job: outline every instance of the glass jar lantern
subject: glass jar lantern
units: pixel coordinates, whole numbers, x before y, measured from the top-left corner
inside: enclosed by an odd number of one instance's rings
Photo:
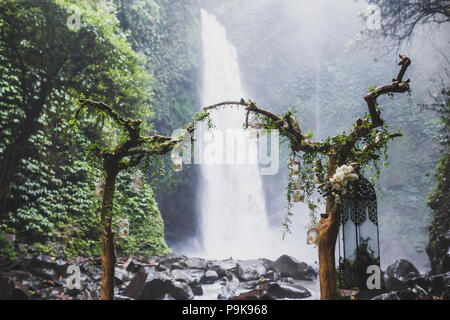
[[[129,235],[129,223],[128,219],[122,219],[119,223],[119,237],[122,238],[127,238]]]
[[[318,229],[316,228],[309,228],[307,234],[307,245],[317,245],[318,239]]]
[[[172,157],[174,171],[178,171],[176,172],[182,171],[182,157],[178,156],[174,157]]]

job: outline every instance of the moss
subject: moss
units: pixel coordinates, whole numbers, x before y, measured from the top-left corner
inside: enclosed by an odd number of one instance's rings
[[[446,151],[442,156],[436,169],[436,183],[430,195],[428,205],[434,210],[434,219],[429,228],[430,234],[429,241],[426,250],[431,262],[432,272],[443,272],[441,264],[442,261],[447,252],[450,245],[450,240],[447,235],[450,229],[450,183],[449,179],[450,175],[450,152]]]

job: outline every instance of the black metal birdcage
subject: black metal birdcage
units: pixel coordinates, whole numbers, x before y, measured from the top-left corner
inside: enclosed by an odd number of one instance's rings
[[[367,268],[372,265],[380,266],[379,234],[378,225],[377,200],[374,188],[368,180],[361,176],[358,180],[349,185],[349,191],[346,197],[342,197],[342,202],[340,209],[341,226],[340,227],[337,248],[339,256],[338,269],[338,287],[341,289],[364,291],[368,289],[366,284],[368,277]]]

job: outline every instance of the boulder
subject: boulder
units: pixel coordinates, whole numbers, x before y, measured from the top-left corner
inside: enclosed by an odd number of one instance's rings
[[[127,281],[130,280],[130,276],[128,272],[124,269],[116,267],[115,268],[115,278],[116,284],[119,284]]]
[[[186,270],[174,269],[176,270],[172,270],[171,275],[172,273],[173,278],[178,281],[189,283],[194,281],[194,279]]]
[[[142,291],[140,295],[140,300],[159,300],[163,299],[166,294],[170,295],[174,298],[178,300],[189,300],[193,299],[194,295],[191,288],[185,283],[174,281],[166,274],[161,272],[157,272],[149,268],[145,268],[147,272],[147,276]]]
[[[125,289],[123,295],[130,297],[134,299],[138,299],[141,294],[145,284],[145,281],[147,277],[147,273],[145,269],[141,269],[135,276],[131,282]]]
[[[267,269],[263,261],[261,260],[248,260],[246,261],[242,261],[237,264],[236,269],[236,274],[239,280],[242,281],[248,281],[257,280],[267,273]]]
[[[206,270],[207,268],[207,263],[205,259],[199,258],[190,258],[185,261],[184,262],[190,270],[191,269],[197,269]]]
[[[218,280],[219,278],[219,277],[216,271],[212,270],[208,270],[201,279],[200,282],[203,284],[212,284]]]
[[[386,271],[383,276],[384,281],[385,285],[387,291],[394,291],[402,289],[406,287],[406,282],[415,278],[420,277],[420,273],[419,272],[412,263],[404,259],[400,259],[388,267]]]
[[[311,296],[311,293],[307,289],[299,285],[289,284],[272,283],[267,285],[267,293],[273,297],[279,299],[289,298],[292,299],[301,299],[306,298]]]
[[[404,288],[396,292],[396,293],[400,300],[433,300],[433,297],[428,294],[424,289],[417,285],[413,286],[415,287],[409,288]]]
[[[400,299],[396,293],[397,292],[391,292],[383,294],[374,297],[370,300],[400,300]]]
[[[310,266],[303,262],[299,262],[298,260],[293,257],[287,255],[283,255],[277,259],[273,264],[273,269],[279,273],[284,277],[291,277],[298,280],[303,280],[312,281],[317,278],[317,274],[314,269]]]
[[[233,273],[236,272],[237,264],[237,262],[233,260],[225,260],[221,261],[211,261],[207,262],[206,269],[208,270],[212,270],[216,271],[216,272],[220,278],[226,277],[228,280],[232,280],[233,276]]]
[[[203,295],[203,289],[200,283],[196,280],[195,280],[192,282],[188,283],[192,291],[195,296],[199,296]]]

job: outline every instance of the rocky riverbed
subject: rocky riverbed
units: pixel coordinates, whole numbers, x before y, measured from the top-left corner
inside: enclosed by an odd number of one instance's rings
[[[250,299],[319,299],[318,270],[285,254],[274,261],[266,259],[242,260],[227,259],[223,260],[210,260],[174,254],[166,257],[122,257],[118,259],[115,272],[115,299],[120,300],[138,299],[143,300],[166,300],[175,299],[179,300]],[[0,273],[0,299],[57,300],[85,300],[100,299],[101,268],[101,258],[77,258],[70,260],[64,260],[40,254],[31,249],[26,254]],[[405,260],[400,260],[389,267],[383,275],[383,286],[386,290],[377,296],[356,295],[356,299],[396,300],[411,299],[450,299],[450,272],[438,275],[421,275],[411,263]],[[81,287],[69,289],[67,282],[68,268],[72,265],[79,271]]]

